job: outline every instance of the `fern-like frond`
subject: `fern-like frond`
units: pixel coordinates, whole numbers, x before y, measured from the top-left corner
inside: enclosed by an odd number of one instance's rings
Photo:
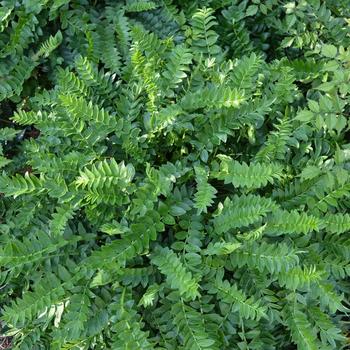
[[[63,6],[68,4],[71,0],[54,0],[51,5],[50,10],[50,19],[55,15],[60,7],[64,7]]]
[[[110,73],[106,73],[102,70],[98,70],[97,66],[86,58],[87,57],[78,56],[75,61],[75,66],[79,76],[84,83],[89,87],[94,88],[101,97],[103,99],[109,98],[113,101],[117,95],[117,86],[114,81],[116,76]]]
[[[104,64],[106,68],[110,70],[114,73],[120,73],[121,65],[121,59],[119,51],[116,45],[116,39],[114,26],[110,25],[106,20],[100,23],[97,29],[97,31],[93,41],[96,52],[96,54]]]
[[[80,131],[85,140],[90,144],[94,144],[105,137],[112,132],[119,133],[122,129],[124,124],[123,119],[117,117],[109,114],[106,110],[91,102],[87,102],[83,97],[79,98],[72,96],[60,95],[60,100],[62,105],[70,116],[71,116],[74,123],[68,123],[64,120],[64,127],[67,128],[68,132],[73,133]]]
[[[291,269],[287,271],[283,271],[279,274],[278,279],[280,285],[284,286],[288,289],[293,290],[304,290],[312,285],[317,285],[324,277],[324,271],[317,269],[316,266],[306,266],[302,267],[296,266]]]
[[[322,62],[316,61],[312,58],[308,59],[304,58],[302,59],[295,59],[288,62],[287,65],[292,68],[297,80],[304,82],[308,82],[318,77],[323,67],[324,63]]]
[[[87,97],[92,95],[91,91],[85,83],[85,82],[77,77],[75,73],[71,72],[68,68],[64,69],[59,68],[57,72],[58,85],[58,89],[61,94],[64,94],[69,96],[72,95],[82,96]]]
[[[47,58],[51,53],[53,51],[61,44],[62,40],[62,35],[61,31],[58,31],[54,36],[50,36],[41,46],[40,48],[34,56],[33,59],[36,60],[40,58],[41,57]]]
[[[93,190],[102,187],[107,187],[111,185],[118,185],[122,188],[126,188],[127,184],[131,182],[134,176],[135,172],[133,165],[129,164],[125,166],[123,161],[119,164],[113,159],[98,162],[91,167],[83,169],[80,173],[80,175],[76,181],[76,185],[84,188],[86,187]]]
[[[73,218],[74,209],[69,205],[64,205],[57,207],[56,212],[52,215],[52,219],[50,223],[50,230],[53,236],[58,236],[62,234],[65,228],[68,221],[69,220]]]
[[[215,345],[215,340],[210,338],[206,331],[204,322],[203,315],[196,310],[185,304],[182,299],[171,307],[171,312],[173,316],[173,323],[175,326],[182,341],[184,349],[199,350],[215,350],[219,348]]]
[[[118,222],[114,221],[113,222],[102,225],[100,229],[101,231],[110,235],[121,234],[123,234],[129,231],[129,227],[125,226]]]
[[[191,26],[192,24],[192,44],[194,51],[200,54],[211,56],[216,56],[221,52],[220,47],[216,44],[218,39],[218,35],[212,28],[217,25],[215,18],[212,14],[213,14],[213,10],[209,8],[204,8],[198,10],[192,17]]]
[[[15,198],[21,195],[35,192],[38,194],[44,190],[43,185],[43,179],[37,177],[28,173],[23,176],[18,174],[15,176],[11,177],[4,175],[0,176],[0,192],[4,193],[5,196],[12,196]]]
[[[105,245],[91,255],[87,261],[86,264],[95,268],[103,268],[104,266],[108,266],[115,263],[119,266],[125,266],[127,260],[134,258],[138,253],[137,246],[137,239],[133,240],[131,236],[130,238],[118,239],[110,243]],[[140,241],[142,241],[144,237],[139,237]]]
[[[5,142],[13,140],[20,132],[19,130],[16,130],[12,128],[4,127],[5,128],[0,128],[0,142]]]
[[[292,307],[292,308],[288,309],[287,314],[289,315],[287,320],[288,328],[290,329],[293,341],[297,345],[300,350],[319,350],[319,345],[317,341],[317,337],[306,315],[301,311],[297,309]]]
[[[34,61],[24,56],[21,61],[18,62],[11,72],[7,75],[1,77],[0,92],[0,101],[4,100],[4,99],[12,97],[14,95],[19,95],[22,91],[24,82],[30,77],[36,65]]]
[[[165,108],[164,108],[157,112],[152,114],[150,121],[150,124],[154,131],[160,131],[163,129],[170,129],[175,126],[178,120],[178,116],[182,114],[183,112],[182,108],[180,106],[176,105],[171,105]]]
[[[115,309],[114,313],[116,314],[116,321],[112,328],[113,333],[112,344],[112,348],[116,350],[136,349],[143,350],[153,350],[154,348],[148,337],[149,333],[142,330],[143,326],[139,316],[133,308],[133,300],[127,298],[126,290],[124,288],[119,302],[111,306],[112,310]]]
[[[135,173],[134,167],[130,164],[126,165],[122,162],[118,164],[114,159],[109,160],[104,160],[96,163],[89,167],[87,167],[80,171],[80,176],[76,179],[75,184],[78,188],[80,187],[86,189],[90,192],[90,197],[92,201],[102,201],[114,203],[120,202],[122,198],[118,198],[128,189]]]
[[[105,0],[0,0],[0,332],[0,346],[17,350],[120,350],[291,350],[346,350],[350,291],[350,149],[349,138],[350,84],[350,0],[305,1],[253,0]]]
[[[206,108],[210,109],[223,108],[228,108],[232,107],[237,108],[245,101],[245,98],[243,92],[237,89],[226,86],[206,86],[208,87],[201,88],[194,92],[189,92],[182,98],[181,102],[181,106],[186,110],[190,111],[194,111],[198,109]]]
[[[166,91],[172,90],[177,88],[180,83],[186,78],[190,69],[189,66],[191,64],[193,56],[190,50],[182,45],[177,46],[170,52],[165,69],[163,73],[163,86]]]
[[[9,36],[7,39],[6,44],[3,44],[0,53],[0,57],[3,58],[7,57],[10,55],[18,55],[23,57],[23,52],[28,46],[31,41],[37,20],[36,16],[32,13],[25,14],[23,11],[22,13],[17,15],[17,19],[14,21],[12,29]]]
[[[117,44],[120,51],[124,56],[124,57],[128,56],[129,51],[130,47],[131,36],[130,35],[130,27],[129,22],[123,10],[120,10],[115,17],[115,29],[117,37]]]
[[[267,162],[277,160],[283,160],[285,156],[287,146],[287,142],[290,140],[292,132],[292,124],[290,120],[286,118],[283,119],[278,122],[280,123],[275,125],[276,130],[269,133],[269,134],[265,143],[258,152],[255,157],[255,160],[259,162]]]
[[[6,158],[0,155],[0,168],[2,168],[11,163],[13,161],[11,160]]]
[[[141,305],[145,307],[148,307],[153,305],[155,301],[155,299],[158,293],[158,292],[163,288],[156,283],[149,286],[146,291],[142,296],[138,305]]]
[[[299,260],[297,253],[294,249],[283,243],[277,244],[270,244],[263,242],[261,244],[255,243],[244,244],[230,255],[230,261],[233,266],[241,267],[245,265],[252,269],[258,268],[257,269],[262,272],[267,271],[273,274],[283,271],[287,271],[298,264]]]
[[[245,195],[239,196],[235,195],[232,199],[226,198],[223,204],[223,209],[214,219],[215,234],[221,234],[230,230],[231,229],[250,225],[258,221],[269,213],[269,212],[278,209],[275,203],[269,199],[254,195]]]
[[[312,307],[307,309],[311,319],[314,321],[316,326],[323,344],[328,344],[334,349],[338,348],[338,343],[344,341],[346,337],[342,334],[342,330],[337,327],[328,315],[324,313],[317,307]]]
[[[130,0],[132,1],[128,1],[128,3],[124,10],[127,12],[140,12],[152,10],[156,8],[157,6],[155,2],[147,0]]]
[[[331,283],[323,282],[319,282],[316,287],[314,296],[318,297],[320,301],[320,305],[322,309],[328,309],[333,315],[338,311],[344,311],[349,312],[349,309],[344,306],[343,303],[344,295],[337,293],[334,287]]]
[[[232,73],[231,79],[234,86],[235,87],[240,90],[243,89],[247,91],[251,90],[255,87],[254,84],[255,78],[256,80],[257,73],[262,64],[262,59],[253,52],[250,56],[246,56],[240,59],[236,67],[233,68]]]
[[[190,271],[187,271],[185,267],[177,255],[173,251],[168,248],[158,248],[156,252],[152,255],[151,260],[153,264],[157,266],[162,273],[166,276],[167,282],[171,288],[178,290],[180,294],[189,299],[195,299],[200,295],[198,290],[199,286],[197,281],[193,277]]]
[[[86,332],[86,328],[88,325],[88,321],[91,316],[91,302],[89,297],[87,288],[82,288],[82,292],[71,295],[67,300],[64,311],[62,319],[60,321],[60,327],[64,336],[65,342],[68,342],[80,339],[80,338],[85,336]]]
[[[313,231],[318,231],[322,228],[323,224],[322,220],[314,216],[304,213],[300,213],[294,209],[294,211],[276,210],[271,217],[267,224],[266,231],[271,234],[281,235],[284,234],[307,234]]]
[[[207,212],[207,207],[210,207],[213,203],[213,199],[214,199],[217,192],[217,191],[212,185],[208,183],[207,176],[205,172],[201,172],[201,169],[197,167],[196,170],[197,191],[195,194],[195,202],[194,207],[198,209],[198,215],[202,212]]]
[[[91,256],[87,260],[86,264],[96,269],[106,267],[114,266],[120,269],[120,267],[124,267],[129,260],[147,253],[149,249],[150,242],[156,240],[157,236],[157,232],[164,230],[163,225],[155,225],[155,217],[150,213],[146,213],[145,217],[142,217],[141,222],[133,223],[130,228],[130,233],[123,235],[122,239],[117,239],[102,246],[99,250],[95,250]],[[137,273],[136,279],[141,284],[142,279]],[[125,280],[129,283],[133,283],[133,277],[130,282],[125,275]]]
[[[240,316],[246,319],[258,320],[266,316],[266,307],[261,305],[259,301],[257,301],[252,297],[247,297],[243,291],[239,290],[235,284],[231,284],[227,281],[218,280],[211,284],[207,286],[209,294],[216,294],[218,299],[230,305],[230,312],[236,312]]]
[[[21,327],[37,318],[42,311],[60,301],[64,298],[65,292],[62,283],[54,274],[48,274],[45,278],[38,282],[34,287],[34,291],[30,292],[25,292],[22,297],[13,302],[11,306],[4,306],[2,318],[10,325],[14,326]]]
[[[105,109],[100,108],[96,105],[94,105],[90,102],[86,102],[83,98],[77,98],[73,96],[61,95],[60,100],[62,104],[74,119],[92,121],[103,124],[107,127],[115,127],[117,123],[116,118],[110,115]]]
[[[11,269],[15,269],[41,261],[48,258],[49,255],[57,251],[70,242],[66,240],[58,240],[51,237],[42,231],[38,231],[34,236],[26,237],[22,241],[15,239],[3,246],[0,252],[0,260],[1,266]]]
[[[350,231],[350,215],[348,214],[329,214],[325,216],[323,220],[325,225],[326,230],[334,234],[341,234]]]
[[[128,286],[137,287],[135,286],[141,285],[145,287],[154,281],[155,273],[154,275],[155,270],[153,266],[149,266],[144,268],[125,268],[121,271],[119,271],[119,275],[123,285]]]
[[[18,111],[14,113],[14,115],[11,119],[20,125],[39,125],[46,123],[55,119],[55,115],[51,113],[52,114],[48,114],[44,111],[37,111],[39,112],[31,111],[27,112],[22,110],[18,110]]]
[[[241,247],[241,243],[233,242],[217,242],[213,243],[211,242],[203,252],[204,255],[226,255],[230,254],[235,251],[239,248]]]
[[[163,53],[166,49],[166,47],[159,37],[155,33],[146,31],[142,26],[137,25],[132,28],[131,35],[135,46],[134,51],[137,52],[136,48],[137,49],[148,58],[155,57],[159,57],[159,55]]]
[[[282,175],[283,167],[276,163],[252,163],[248,165],[244,162],[241,163],[223,155],[218,155],[221,161],[219,170],[213,176],[218,179],[223,180],[225,184],[232,183],[236,187],[259,188],[265,186],[269,183],[273,183],[275,179],[279,179]]]

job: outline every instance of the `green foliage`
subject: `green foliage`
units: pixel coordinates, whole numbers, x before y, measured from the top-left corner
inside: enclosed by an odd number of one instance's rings
[[[260,318],[265,316],[265,307],[259,305],[259,301],[255,301],[253,297],[248,298],[242,291],[238,289],[236,285],[230,285],[228,281],[224,280],[220,280],[212,285],[209,285],[208,293],[212,294],[213,293],[217,294],[219,300],[230,305],[229,311],[238,313],[242,318],[251,319],[255,319],[259,320]]]
[[[350,13],[348,0],[303,1],[173,0],[90,1],[84,0],[3,0],[0,7],[0,218],[1,343],[18,350],[156,349],[161,350],[273,350],[277,349],[338,350],[348,348],[350,283],[350,150],[349,137],[350,87]]]
[[[246,265],[253,269],[257,269],[262,272],[268,271],[272,274],[283,271],[284,272],[289,270],[299,263],[299,258],[296,251],[287,245],[282,243],[278,244],[270,244],[263,242],[261,244],[255,243],[249,243],[239,247],[234,253],[230,255],[231,263],[234,266],[241,267]]]
[[[209,109],[213,109],[225,107],[227,108],[234,107],[239,107],[243,103],[244,99],[244,94],[235,88],[231,89],[233,88],[222,86],[207,86],[199,89],[195,92],[186,94],[181,101],[181,105],[185,110],[192,111],[205,108]]]
[[[36,192],[37,194],[44,189],[42,187],[42,180],[33,175],[29,175],[29,173],[26,173],[25,176],[18,175],[11,177],[4,175],[0,177],[0,191],[4,193],[5,196],[12,196],[15,198],[20,195]]]
[[[350,215],[348,214],[329,214],[323,219],[325,220],[325,224],[329,227],[329,231],[332,233],[340,234],[346,232],[350,230]]]
[[[62,287],[61,282],[54,274],[48,274],[45,278],[37,283],[35,292],[28,292],[24,293],[22,298],[14,301],[10,307],[5,307],[3,313],[3,318],[9,325],[16,326],[23,326],[27,322],[37,318],[39,316],[39,312],[44,312],[48,305],[53,305],[61,301],[65,294],[64,288]]]
[[[312,329],[311,325],[306,316],[302,311],[298,310],[293,310],[293,308],[290,312],[290,316],[288,320],[288,326],[291,332],[293,341],[298,345],[298,349],[305,350],[314,350],[319,349],[319,344],[318,344],[315,332]]]
[[[192,44],[194,51],[204,55],[205,56],[216,56],[221,52],[220,47],[216,45],[217,39],[218,41],[218,36],[214,30],[213,27],[217,25],[215,18],[212,14],[213,14],[213,10],[209,8],[204,8],[196,11],[192,17]]]
[[[86,167],[80,171],[80,176],[76,179],[75,184],[78,189],[80,187],[88,191],[87,198],[93,202],[100,201],[113,204],[119,202],[124,195],[123,192],[127,191],[134,176],[134,167],[130,164],[126,165],[122,162],[118,165],[115,160],[111,159],[110,161],[104,160],[92,165],[92,167]]]
[[[227,196],[224,202],[222,210],[214,218],[214,223],[215,233],[219,234],[224,233],[234,228],[239,228],[244,226],[248,226],[256,222],[260,221],[262,217],[267,215],[269,212],[277,209],[275,204],[270,199],[250,194],[250,195],[235,196],[231,199]]]
[[[197,187],[197,191],[195,195],[195,205],[194,205],[198,210],[199,215],[202,211],[206,213],[207,211],[207,207],[211,206],[213,204],[213,200],[217,191],[213,186],[208,183],[207,174],[206,176],[205,170],[204,172],[202,168],[195,168],[196,174]]]
[[[280,177],[282,173],[282,167],[278,164],[271,163],[269,164],[257,163],[253,163],[249,165],[243,162],[242,164],[228,157],[223,155],[219,155],[221,162],[219,171],[215,175],[216,179],[223,180],[225,184],[232,183],[234,187],[238,187],[257,188],[261,187],[266,186],[268,182],[273,183],[274,179]]]
[[[54,50],[61,44],[62,40],[62,34],[59,30],[54,36],[50,36],[42,45],[37,53],[35,54],[34,59],[37,59],[41,57],[49,57],[52,51]]]
[[[169,55],[168,61],[163,74],[164,80],[163,84],[165,90],[169,89],[173,89],[177,88],[184,78],[185,79],[187,77],[187,73],[185,73],[189,71],[189,66],[192,61],[192,55],[191,51],[187,48],[181,45],[175,47]]]
[[[116,308],[117,313],[116,320],[112,330],[115,333],[112,339],[112,343],[113,349],[135,349],[150,350],[154,348],[148,339],[148,332],[142,331],[142,323],[137,319],[139,318],[135,310],[132,308],[133,304],[133,300],[126,300],[126,294],[124,290],[120,298],[120,307]],[[115,308],[115,307],[112,303],[112,308]]]
[[[179,290],[180,294],[190,299],[194,299],[199,296],[198,287],[198,283],[192,276],[191,272],[187,271],[180,260],[175,253],[167,248],[159,248],[151,258],[152,263],[156,265],[163,274],[167,276],[167,281],[171,288]]]
[[[322,223],[321,219],[304,213],[300,213],[296,211],[289,212],[285,211],[278,211],[276,210],[268,223],[267,227],[267,231],[277,234],[296,233],[301,233],[306,234],[313,231],[319,231]]]
[[[211,339],[209,335],[207,334],[203,320],[203,315],[196,310],[186,305],[182,299],[177,303],[172,306],[171,311],[174,318],[173,322],[182,340],[183,348],[188,349],[198,350],[207,349],[217,349],[215,342],[215,339]]]

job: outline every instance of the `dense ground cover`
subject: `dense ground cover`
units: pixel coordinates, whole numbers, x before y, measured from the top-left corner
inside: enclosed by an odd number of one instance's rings
[[[209,0],[181,1],[5,0],[0,2],[0,195],[0,282],[0,311],[3,348],[26,349],[222,350],[226,349],[253,350],[336,350],[348,348],[350,271],[350,123],[350,0],[267,1]]]

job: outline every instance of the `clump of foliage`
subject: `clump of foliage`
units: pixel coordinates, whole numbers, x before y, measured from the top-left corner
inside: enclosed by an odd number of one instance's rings
[[[350,8],[348,0],[266,0],[130,0],[120,1],[68,0],[2,0],[0,10],[0,148],[1,313],[2,336],[12,340],[13,350],[59,349],[202,350],[346,349],[349,324],[350,268],[350,131]]]

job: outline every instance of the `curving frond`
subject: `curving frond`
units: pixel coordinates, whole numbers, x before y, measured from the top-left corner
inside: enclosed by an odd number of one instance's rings
[[[191,272],[187,271],[185,267],[181,261],[175,253],[167,248],[158,248],[156,252],[152,255],[151,259],[152,263],[156,265],[162,273],[166,275],[167,281],[171,288],[176,289],[180,292],[180,294],[189,299],[194,299],[200,296],[198,290],[199,286],[197,281],[192,276]]]
[[[259,221],[270,212],[277,209],[277,205],[269,199],[254,195],[246,195],[238,196],[236,195],[231,199],[227,197],[224,202],[222,211],[216,215],[213,221],[216,233],[219,234],[225,233],[231,229],[247,226]]]
[[[132,164],[125,165],[124,162],[118,163],[113,159],[109,160],[104,160],[96,163],[89,167],[87,167],[80,171],[80,176],[75,181],[76,188],[82,188],[88,190],[88,198],[93,201],[112,203],[120,202],[121,198],[117,196],[125,196],[124,192],[126,193],[135,174],[135,170]]]
[[[217,281],[213,284],[210,283],[208,291],[211,294],[217,294],[217,297],[225,303],[230,304],[230,312],[237,313],[242,317],[248,319],[258,320],[263,317],[266,317],[266,307],[262,305],[252,297],[247,297],[242,291],[238,289],[236,285],[230,283],[226,280],[222,281]]]
[[[218,39],[218,34],[214,31],[213,27],[217,25],[215,18],[212,14],[213,14],[213,10],[209,8],[205,8],[197,10],[192,17],[191,23],[192,27],[192,44],[194,51],[204,55],[213,56],[217,56],[220,52],[220,47],[216,43]]]
[[[174,318],[173,322],[182,340],[184,348],[196,350],[203,350],[207,349],[214,350],[219,349],[215,343],[215,339],[212,339],[205,329],[205,325],[203,322],[203,315],[194,309],[184,303],[182,299],[177,303],[172,306],[171,311]]]
[[[11,177],[4,175],[0,176],[0,192],[4,193],[5,196],[12,196],[15,198],[21,195],[35,192],[38,194],[44,190],[43,183],[43,179],[36,177],[38,176],[31,175],[27,172],[24,176],[18,175]]]
[[[220,163],[220,168],[213,176],[220,180],[224,180],[225,184],[232,183],[236,187],[258,188],[265,186],[269,183],[273,183],[275,179],[280,179],[283,172],[283,168],[280,164],[274,163],[252,163],[248,165],[244,162],[241,163],[223,155],[219,155]]]

